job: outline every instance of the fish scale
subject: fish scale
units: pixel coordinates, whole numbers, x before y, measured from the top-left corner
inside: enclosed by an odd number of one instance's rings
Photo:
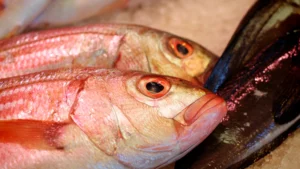
[[[45,82],[37,82],[33,84],[22,85],[20,86],[1,90],[0,103],[0,115],[2,120],[6,119],[10,120],[15,119],[28,119],[56,121],[63,121],[68,119],[68,115],[75,99],[80,83],[73,82],[67,81],[47,81]],[[54,89],[53,86],[57,86]]]
[[[84,37],[82,33],[81,34],[64,37],[56,37],[47,39],[47,43],[40,41],[27,42],[24,44],[19,44],[17,48],[12,48],[4,49],[5,51],[0,52],[0,54],[2,61],[0,64],[0,72],[7,72],[7,74],[3,73],[0,78],[10,77],[10,74],[19,75],[26,73],[38,72],[44,70],[57,68],[64,67],[70,67],[84,64],[93,66],[95,64],[100,67],[111,67],[114,62],[114,57],[112,57],[116,55],[116,50],[112,49],[104,51],[111,56],[110,59],[112,60],[104,60],[97,56],[99,58],[94,59],[92,54],[96,51],[102,49],[109,49],[111,44],[113,46],[118,46],[120,42],[121,37],[115,36],[105,36],[97,34],[85,34]],[[115,44],[105,43],[110,41],[113,39]],[[18,73],[13,73],[16,69]],[[94,39],[94,42],[89,40]]]

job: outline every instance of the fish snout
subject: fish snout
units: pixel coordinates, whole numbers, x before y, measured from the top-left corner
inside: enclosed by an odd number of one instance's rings
[[[223,114],[225,115],[227,111],[226,103],[224,99],[212,93],[210,93],[200,98],[190,105],[185,111],[183,116],[184,120],[187,125],[190,125],[196,121],[201,115],[209,113],[214,113],[218,112],[219,114]]]
[[[207,94],[198,99],[188,106],[185,110],[180,113],[180,117],[176,117],[175,120],[178,121],[174,123],[175,128],[177,132],[178,136],[177,138],[181,154],[177,157],[181,157],[189,152],[192,148],[196,146],[200,143],[212,132],[225,116],[227,112],[227,108],[226,103],[224,99],[210,92],[207,93]]]

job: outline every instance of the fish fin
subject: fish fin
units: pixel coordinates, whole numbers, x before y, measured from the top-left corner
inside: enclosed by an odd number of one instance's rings
[[[278,90],[278,94],[275,97],[273,103],[273,110],[275,123],[282,124],[289,122],[298,116],[299,116],[300,112],[300,51],[298,51],[296,55],[298,55],[292,58],[292,64],[291,68],[283,81],[280,86],[280,90]]]
[[[11,120],[9,121],[0,121],[0,143],[14,143],[19,144],[27,148],[36,149],[64,149],[59,144],[57,140],[61,133],[61,129],[67,124],[65,123],[49,122],[44,121],[26,120]]]

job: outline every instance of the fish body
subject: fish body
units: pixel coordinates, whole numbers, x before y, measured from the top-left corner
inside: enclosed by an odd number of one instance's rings
[[[14,77],[0,80],[0,162],[1,168],[129,168],[157,168],[171,163],[184,155],[208,136],[226,114],[226,104],[223,99],[205,89],[184,80],[172,77],[133,71],[121,71],[112,69],[83,68],[79,69],[63,69],[39,72],[27,75]]]
[[[196,43],[186,39],[164,32],[142,26],[115,24],[103,24],[101,25],[93,25],[77,27],[65,28],[29,33],[0,41],[0,69],[1,73],[0,78],[4,78],[36,72],[52,69],[63,68],[89,67],[110,68],[116,68],[122,70],[136,70],[178,77],[190,81],[197,83],[204,83],[217,59],[217,57]]]

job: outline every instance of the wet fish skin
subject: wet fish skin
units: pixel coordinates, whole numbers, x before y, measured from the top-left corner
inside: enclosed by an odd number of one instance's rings
[[[196,145],[203,141],[226,114],[226,104],[223,99],[205,89],[178,78],[133,71],[122,71],[110,69],[83,68],[79,69],[64,69],[45,71],[27,75],[14,77],[0,80],[0,164],[2,168],[132,168],[153,168],[166,165],[183,156]],[[148,86],[150,82],[157,83],[163,86],[163,89],[152,89]]]
[[[4,78],[52,69],[62,68],[85,67],[115,68],[123,70],[137,70],[178,77],[196,83],[204,83],[217,59],[217,57],[201,46],[189,40],[161,31],[141,26],[134,25],[112,24],[100,24],[85,26],[55,29],[25,34],[0,41],[0,69],[1,73],[0,78]]]

